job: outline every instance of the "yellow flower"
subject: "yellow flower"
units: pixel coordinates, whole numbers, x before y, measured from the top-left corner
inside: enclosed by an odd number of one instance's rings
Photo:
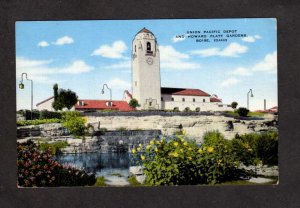
[[[201,154],[204,152],[202,151],[204,150],[200,149],[197,151]]]
[[[156,141],[156,144],[160,144],[160,141]]]
[[[175,151],[172,155],[174,156],[172,157],[178,157],[180,155],[176,152]]]
[[[189,160],[192,160],[192,157],[188,157]]]
[[[187,142],[184,142],[184,146],[187,146]]]
[[[142,147],[142,144],[139,144],[139,147]]]
[[[174,145],[175,147],[178,146],[178,142],[174,142]]]
[[[183,149],[180,149],[180,152],[183,152]]]
[[[254,150],[251,148],[249,148],[248,151],[251,152]]]
[[[184,139],[181,139],[181,142],[184,142]]]
[[[132,150],[133,155],[134,154],[136,153],[136,149],[134,147]]]
[[[155,152],[158,152],[158,148],[155,148]]]
[[[145,156],[143,155],[141,155],[141,160],[145,160]]]
[[[148,150],[151,149],[152,146],[151,145],[147,145],[147,147],[146,147]]]
[[[208,147],[207,150],[210,154],[211,153],[214,151],[214,148],[212,147]]]
[[[151,140],[150,143],[152,146],[154,144],[154,140]]]
[[[191,147],[187,150],[191,151],[193,149]]]
[[[182,134],[185,135],[186,133],[186,131],[184,130],[182,130]]]
[[[137,151],[140,151],[142,149],[139,147],[138,146]]]

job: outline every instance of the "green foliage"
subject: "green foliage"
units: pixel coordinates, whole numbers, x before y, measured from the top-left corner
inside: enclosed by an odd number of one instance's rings
[[[120,127],[115,129],[117,130],[115,131],[127,131],[127,128],[125,127]]]
[[[43,187],[66,186],[80,186],[91,185],[95,184],[96,180],[95,175],[86,172],[72,167],[63,166],[53,159],[51,153],[47,151],[45,152],[40,152],[32,141],[28,141],[27,143],[18,144],[17,150],[18,152],[17,164],[18,166],[18,185],[24,187]]]
[[[54,143],[50,143],[44,142],[46,143],[41,143],[38,145],[38,149],[43,152],[50,151],[52,155],[56,155],[61,153],[61,149],[67,147],[68,145],[69,144],[65,141],[59,141]]]
[[[96,178],[96,184],[95,182],[94,186],[101,187],[107,186],[105,182],[105,180],[104,176],[101,176]]]
[[[241,108],[238,108],[237,112],[239,116],[246,117],[248,115],[249,111],[247,108],[239,107]]]
[[[181,185],[204,184],[211,184],[220,183],[226,181],[235,180],[240,178],[249,176],[249,173],[243,170],[238,169],[239,161],[235,161],[231,148],[227,141],[217,134],[213,134],[214,138],[205,140],[209,143],[204,143],[200,148],[195,141],[185,139],[185,137],[181,135],[168,140],[154,141],[152,140],[149,145],[132,150],[133,154],[140,158],[141,165],[143,165],[146,176],[146,183],[152,185]]]
[[[46,110],[42,110],[41,112],[40,110],[40,115],[39,119],[50,119],[54,118],[61,119],[62,115],[60,112],[55,112]]]
[[[70,131],[70,133],[76,136],[83,136],[85,133],[86,128],[85,127],[86,119],[80,116],[79,112],[74,111],[71,111],[67,112],[63,112],[62,117],[63,122],[62,125]]]
[[[234,100],[231,104],[231,107],[234,109],[236,109],[238,105],[239,104],[235,101]]]
[[[131,176],[128,178],[128,182],[129,182],[131,186],[143,186],[143,184],[139,183],[136,178],[135,176]]]
[[[17,114],[19,114],[23,116],[26,120],[31,120],[31,110],[24,109],[22,110],[17,111]],[[37,110],[33,110],[32,113],[32,119],[35,120],[40,118],[40,112]]]
[[[61,121],[61,119],[58,119],[55,118],[51,119],[47,119],[35,120],[31,120],[17,121],[17,126],[23,126],[32,125],[36,125],[50,123],[60,123]]]
[[[260,134],[257,133],[241,135],[241,136],[237,135],[232,141],[232,146],[236,157],[242,162],[246,165],[256,165],[259,163],[266,165],[278,165],[278,132],[267,132]]]
[[[223,142],[227,141],[225,140],[223,135],[218,131],[209,131],[211,132],[206,132],[203,137],[203,140],[206,145],[213,145]]]
[[[54,93],[54,103],[53,101],[52,106],[57,112],[57,110],[61,110],[64,108],[66,108],[70,110],[76,103],[78,100],[76,93],[72,91],[69,88],[68,90],[62,89],[58,89],[58,87],[56,83],[53,87]]]
[[[130,100],[129,105],[130,107],[135,108],[140,106],[138,102],[135,98],[134,98]]]

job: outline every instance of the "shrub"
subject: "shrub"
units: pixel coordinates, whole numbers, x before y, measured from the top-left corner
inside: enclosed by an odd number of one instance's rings
[[[40,115],[39,119],[50,119],[54,118],[61,119],[62,116],[60,112],[54,112],[46,110],[42,110],[41,112],[40,110]]]
[[[239,107],[241,108],[238,108],[237,113],[240,115],[238,116],[246,117],[248,115],[249,111],[247,108]]]
[[[240,161],[246,165],[256,165],[260,162],[265,165],[278,165],[278,132],[267,132],[260,134],[256,133],[241,135],[242,136],[237,135],[232,141],[232,145],[236,156]]]
[[[68,145],[69,144],[65,141],[59,141],[54,143],[50,143],[44,142],[46,143],[41,143],[38,145],[38,149],[41,151],[46,152],[46,151],[50,151],[52,155],[56,155],[61,153],[61,149],[67,147]]]
[[[129,105],[130,107],[135,108],[140,106],[137,100],[133,98],[133,99],[130,100]]]
[[[102,176],[96,178],[96,183],[94,185],[98,187],[102,187],[106,186],[105,180],[106,179]]]
[[[211,132],[206,132],[203,137],[203,140],[206,145],[215,145],[221,142],[222,142],[226,141],[224,140],[224,136],[218,131],[209,131]]]
[[[131,176],[128,178],[128,182],[129,182],[131,186],[143,186],[143,184],[139,183],[136,178],[135,176]]]
[[[28,143],[19,144],[17,149],[18,153],[17,166],[18,164],[18,185],[24,187],[47,186],[78,186],[93,185],[96,181],[95,175],[85,172],[86,171],[75,169],[77,168],[63,166],[53,159],[51,154],[49,151],[43,152],[38,151],[37,146],[31,141],[26,142]]]
[[[85,133],[85,127],[86,119],[82,117],[80,117],[80,115],[78,112],[74,111],[70,111],[68,112],[64,112],[62,116],[62,120],[63,120],[62,126],[63,126],[69,130],[71,134],[75,135],[76,136],[83,136]]]
[[[133,149],[133,153],[140,158],[141,165],[144,165],[144,172],[146,176],[146,183],[150,185],[180,185],[203,184],[211,184],[220,183],[226,181],[239,179],[241,177],[249,176],[249,172],[238,169],[239,162],[234,160],[230,145],[227,145],[227,141],[223,139],[222,142],[218,142],[212,145],[212,142],[206,143],[204,142],[200,148],[195,141],[185,139],[184,136],[175,136],[174,138],[167,140],[153,141],[137,154],[135,149]],[[214,141],[214,139],[208,139],[205,141]]]
[[[60,123],[61,121],[61,119],[57,119],[53,118],[54,119],[49,119],[33,120],[25,120],[17,121],[17,126],[22,126],[33,125],[37,125],[49,123]]]
[[[17,111],[17,113],[23,115],[26,120],[31,120],[31,110],[24,110],[26,109]],[[37,110],[33,110],[32,113],[32,120],[35,120],[40,118],[40,112]]]
[[[236,108],[238,105],[239,104],[235,101],[234,100],[231,104],[231,106],[233,109],[237,109]]]

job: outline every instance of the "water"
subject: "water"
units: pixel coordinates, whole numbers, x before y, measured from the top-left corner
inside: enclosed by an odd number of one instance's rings
[[[103,153],[98,152],[94,153],[70,154],[60,155],[55,158],[60,164],[69,165],[78,168],[82,168],[87,171],[95,173],[97,177],[100,176],[104,176],[107,184],[111,185],[120,186],[129,185],[127,180],[129,176],[130,158],[129,153]]]

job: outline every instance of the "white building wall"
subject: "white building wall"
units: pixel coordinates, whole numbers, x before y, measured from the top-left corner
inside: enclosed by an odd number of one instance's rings
[[[208,96],[191,96],[175,95],[171,95],[163,94],[162,96],[163,100],[162,105],[163,109],[172,110],[176,107],[181,111],[184,111],[187,107],[191,109],[190,110],[194,111],[197,109],[195,108],[200,108],[200,111],[233,111],[233,110],[229,105],[215,102],[210,102],[210,97]],[[184,97],[185,101],[181,101]],[[172,98],[174,98],[174,101],[172,101]],[[193,102],[193,99],[195,99],[195,102]]]
[[[53,107],[52,106],[53,101],[54,103],[54,98],[52,98],[36,106],[36,109],[40,111],[43,110],[54,111]]]

